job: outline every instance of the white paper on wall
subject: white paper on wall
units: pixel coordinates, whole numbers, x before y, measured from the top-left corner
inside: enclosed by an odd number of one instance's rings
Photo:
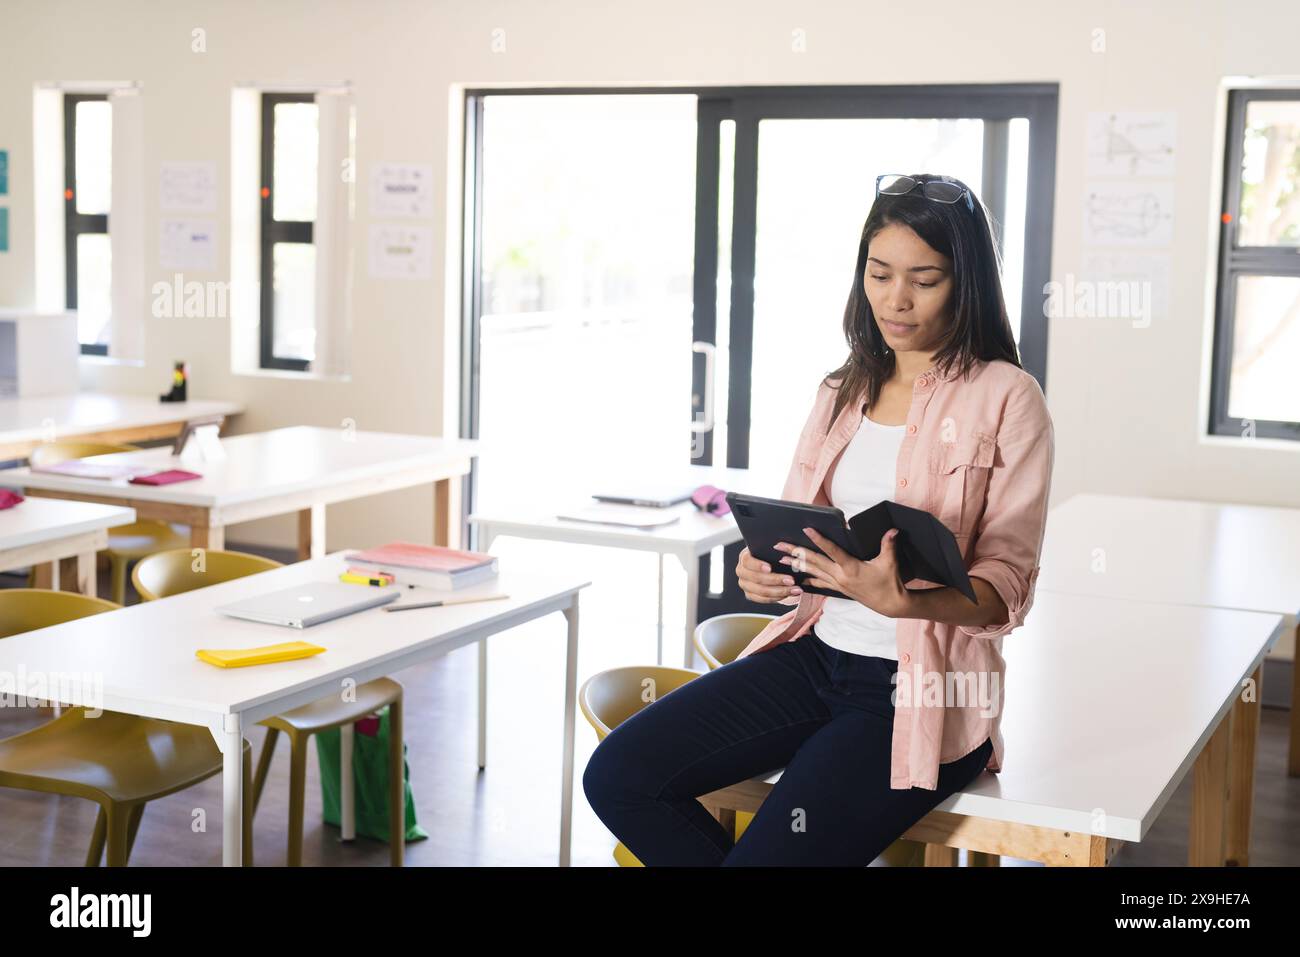
[[[217,212],[217,175],[215,162],[163,162],[160,172],[160,208],[165,211],[212,213]]]
[[[1170,257],[1164,253],[1112,252],[1095,252],[1084,255],[1080,277],[1091,284],[1094,315],[1103,318],[1117,318],[1129,320],[1137,328],[1146,325],[1153,319],[1165,319],[1169,314]]]
[[[160,237],[159,258],[162,269],[211,271],[217,268],[216,230],[217,226],[216,220],[201,220],[164,218],[160,224]]]
[[[1086,172],[1088,177],[1173,177],[1175,170],[1176,114],[1172,112],[1089,112],[1086,154]]]
[[[370,214],[374,217],[398,217],[427,218],[433,215],[432,183],[433,179],[433,168],[428,164],[392,163],[377,163],[372,169],[370,179]]]
[[[432,229],[428,227],[397,224],[374,224],[369,227],[369,274],[372,279],[430,279],[432,274]]]
[[[1172,239],[1174,190],[1171,182],[1123,182],[1094,181],[1087,184],[1084,197],[1083,221],[1085,245],[1156,246],[1168,245]]]

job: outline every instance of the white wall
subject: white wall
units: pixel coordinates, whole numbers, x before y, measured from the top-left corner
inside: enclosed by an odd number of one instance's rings
[[[384,283],[366,277],[366,182],[372,162],[432,162],[440,196],[458,197],[460,169],[455,84],[751,84],[1059,81],[1061,87],[1053,278],[1078,270],[1082,254],[1083,144],[1089,110],[1169,110],[1177,113],[1177,197],[1170,316],[1143,330],[1112,321],[1055,320],[1051,332],[1047,390],[1059,437],[1056,500],[1085,489],[1300,506],[1300,449],[1198,443],[1200,386],[1217,167],[1216,93],[1224,74],[1300,74],[1300,4],[1287,0],[1094,3],[933,1],[894,17],[882,3],[749,0],[718,2],[448,2],[312,0],[185,2],[43,0],[5,5],[0,73],[0,148],[11,151],[11,251],[0,256],[0,304],[24,306],[33,302],[30,153],[32,84],[44,80],[138,80],[146,98],[145,182],[155,182],[162,161],[214,159],[228,188],[230,89],[238,81],[353,81],[357,102],[358,196],[354,322],[351,381],[342,383],[230,374],[228,324],[222,320],[148,319],[145,366],[85,365],[85,386],[151,394],[164,390],[173,358],[190,360],[196,395],[232,397],[248,404],[240,431],[300,423],[334,425],[353,417],[360,428],[436,434],[455,421],[455,383],[443,373],[456,365],[457,289],[443,275],[457,276],[459,208],[440,208],[435,226],[435,279]],[[431,497],[414,491],[330,509],[330,548],[366,544],[430,527]],[[235,540],[292,541],[288,520],[235,529]],[[228,278],[229,195],[221,199],[221,261],[215,279]],[[157,262],[157,196],[151,187],[145,262]],[[206,30],[206,53],[191,53],[191,30]],[[1091,53],[1094,27],[1106,32],[1106,53]],[[792,53],[791,31],[806,31],[806,53]],[[493,53],[492,30],[504,29],[505,51]],[[146,281],[170,278],[154,265]]]

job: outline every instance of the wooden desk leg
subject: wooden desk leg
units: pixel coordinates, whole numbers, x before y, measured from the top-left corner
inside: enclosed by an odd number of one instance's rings
[[[62,559],[59,562],[59,590],[94,596],[97,590],[95,586],[95,553],[91,552]]]
[[[736,832],[736,813],[734,809],[725,808],[718,805],[704,804],[707,811],[717,820],[734,844]]]
[[[456,476],[434,482],[434,544],[452,548],[461,548],[461,518],[463,509],[462,502],[462,476]]]
[[[1300,777],[1300,623],[1296,627],[1293,659],[1291,709],[1291,721],[1288,766],[1288,775],[1292,777]]]
[[[1259,726],[1262,689],[1262,664],[1251,676],[1254,684],[1252,700],[1243,700],[1243,692],[1239,692],[1232,713],[1232,734],[1229,761],[1229,787],[1227,817],[1226,866],[1248,866],[1253,802],[1253,775],[1255,767],[1255,750]]]
[[[298,511],[298,547],[297,554],[298,560],[323,557],[326,553],[325,538],[325,505],[315,504],[309,508]]]
[[[974,851],[968,851],[967,856],[968,866],[973,867],[1000,867],[1000,855]]]
[[[958,863],[958,848],[927,843],[925,847],[924,867],[956,867]]]
[[[55,563],[51,562],[45,562],[33,566],[33,583],[34,587],[42,589],[53,589],[55,586]]]
[[[1226,854],[1226,824],[1232,715],[1230,710],[1220,722],[1196,760],[1193,773],[1193,801],[1189,847],[1189,866],[1222,867]]]
[[[203,526],[193,525],[190,531],[190,539],[191,547],[218,550],[224,549],[224,526]]]

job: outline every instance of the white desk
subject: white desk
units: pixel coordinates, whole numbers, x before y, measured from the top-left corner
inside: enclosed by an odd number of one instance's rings
[[[141,518],[157,518],[190,526],[194,547],[223,548],[225,525],[296,512],[299,516],[299,558],[318,557],[325,552],[325,505],[428,483],[434,484],[435,543],[458,547],[461,477],[469,472],[471,457],[477,454],[476,441],[301,426],[222,438],[225,461],[189,465],[171,456],[169,447],[94,457],[86,461],[148,465],[156,469],[183,468],[202,474],[202,479],[158,487],[68,477],[22,468],[0,471],[0,483],[22,486],[35,495],[133,506]]]
[[[1167,603],[1266,612],[1283,616],[1285,628],[1300,639],[1300,509],[1294,509],[1137,497],[1085,494],[1075,496],[1049,511],[1037,590]],[[1300,664],[1293,668],[1290,746],[1288,768],[1290,776],[1300,776]],[[1291,636],[1285,636],[1277,650],[1285,654]],[[1300,640],[1290,648],[1294,662]]]
[[[223,863],[241,864],[242,738],[244,729],[264,718],[337,692],[345,681],[361,683],[390,674],[555,611],[562,611],[568,623],[559,862],[567,867],[570,855],[579,591],[590,583],[575,574],[504,570],[497,580],[465,589],[457,595],[507,593],[507,599],[393,613],[374,608],[299,632],[221,616],[214,607],[307,582],[335,580],[346,565],[340,553],[166,598],[0,640],[0,672],[94,673],[103,677],[103,709],[209,727],[223,754]],[[225,670],[196,659],[196,649],[253,647],[301,638],[327,648],[326,653],[295,661]]]
[[[927,843],[1059,864],[1106,864],[1122,842],[1141,841],[1189,770],[1195,774],[1189,863],[1217,867],[1224,862],[1233,821],[1244,821],[1248,838],[1251,795],[1228,790],[1228,754],[1237,743],[1231,730],[1256,703],[1242,703],[1239,691],[1284,631],[1280,615],[1073,595],[1039,591],[1023,625],[1005,639],[1004,767],[998,774],[985,771],[968,787],[945,801],[902,836]],[[742,783],[733,793],[760,797],[781,776],[779,772]],[[751,811],[725,789],[702,798],[706,804]],[[1235,756],[1253,771],[1253,749]]]
[[[107,546],[107,529],[135,522],[135,511],[128,507],[36,498],[28,498],[14,507],[0,511],[0,571],[29,566],[54,565],[49,578],[58,589],[95,595],[95,553]]]
[[[469,516],[468,522],[479,527],[478,551],[488,552],[494,539],[501,535],[654,552],[658,555],[657,623],[657,663],[663,664],[664,610],[664,557],[674,555],[683,567],[686,578],[684,637],[684,666],[689,669],[693,664],[699,590],[699,559],[714,548],[742,540],[742,536],[732,514],[719,517],[703,512],[688,500],[665,510],[680,517],[677,522],[651,529],[564,520],[555,517],[562,509],[598,504],[587,495],[577,494],[562,502],[515,504],[499,509],[479,510]],[[694,488],[707,483],[726,490],[779,498],[784,480],[747,470],[687,465],[676,471],[684,486]],[[480,768],[486,767],[486,713],[488,665],[485,645],[479,646],[479,705],[478,760]],[[583,480],[590,490],[627,484],[626,478],[619,480],[588,476]]]
[[[218,414],[233,416],[243,412],[242,404],[223,400],[196,399],[181,403],[163,403],[157,397],[84,392],[56,396],[0,399],[0,461],[26,458],[32,449],[45,442],[78,438],[113,443],[129,443],[174,437],[186,420],[202,416]]]
[[[717,517],[701,511],[689,501],[665,509],[666,513],[679,516],[679,521],[662,527],[647,529],[557,519],[557,513],[566,508],[598,504],[580,492],[564,501],[513,503],[509,506],[475,511],[467,520],[480,529],[479,551],[488,551],[496,536],[509,536],[655,552],[659,558],[657,619],[658,663],[663,663],[663,557],[675,556],[685,571],[687,585],[684,633],[684,665],[692,667],[699,587],[699,558],[717,548],[743,539],[732,515]],[[723,489],[775,498],[780,496],[784,479],[761,475],[748,470],[703,466],[685,466],[678,471],[682,484],[688,487],[711,484]],[[592,490],[616,484],[585,476],[583,484]]]

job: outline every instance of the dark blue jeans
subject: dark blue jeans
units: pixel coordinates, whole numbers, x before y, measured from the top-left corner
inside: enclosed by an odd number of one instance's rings
[[[966,756],[940,766],[937,789],[890,789],[894,660],[842,652],[829,647],[812,633],[731,663],[691,681],[649,705],[616,727],[594,751],[582,780],[588,801],[606,827],[646,865],[867,865],[917,821],[952,794],[970,784],[985,767],[993,746],[989,740]],[[737,843],[695,798],[705,794],[782,766],[785,771]]]

